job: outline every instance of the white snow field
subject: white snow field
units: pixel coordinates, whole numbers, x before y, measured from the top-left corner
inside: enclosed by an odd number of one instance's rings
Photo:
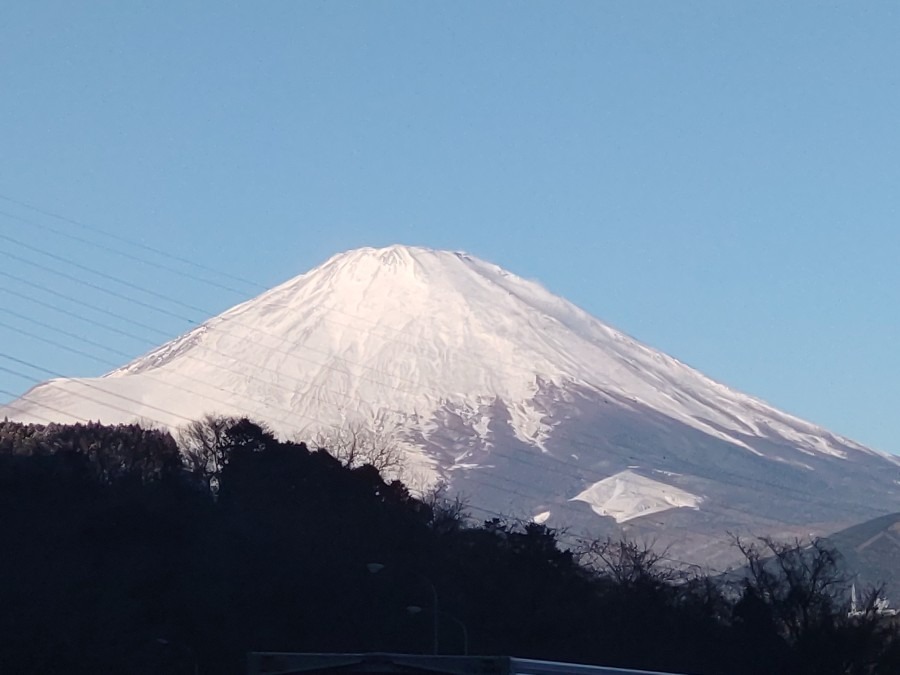
[[[643,476],[630,470],[625,470],[595,483],[572,499],[590,504],[593,511],[600,515],[612,517],[619,523],[675,508],[686,507],[697,508],[702,501],[702,497]]]

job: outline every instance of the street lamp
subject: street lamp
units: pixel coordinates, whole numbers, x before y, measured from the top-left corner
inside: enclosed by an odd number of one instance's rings
[[[414,573],[417,577],[429,587],[432,595],[433,625],[432,646],[434,655],[439,655],[439,615],[440,613],[438,592],[433,582],[427,577],[419,573]],[[385,565],[377,562],[369,562],[366,566],[370,573],[376,574],[385,569]]]
[[[469,647],[468,649],[469,642],[468,631],[465,623],[453,615],[440,609],[434,616],[440,615],[453,622],[461,628],[463,640],[463,655],[468,657]],[[423,611],[422,607],[411,605],[406,608],[408,613],[411,615],[417,615]]]

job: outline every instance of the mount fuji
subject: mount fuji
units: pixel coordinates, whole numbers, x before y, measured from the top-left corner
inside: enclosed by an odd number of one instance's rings
[[[308,440],[348,425],[387,425],[404,452],[405,475],[421,488],[440,481],[468,497],[476,515],[507,514],[595,535],[620,534],[657,541],[679,560],[726,565],[731,554],[723,544],[728,532],[788,536],[827,533],[900,509],[900,461],[790,415],[714,381],[686,365],[619,332],[537,284],[466,254],[403,246],[349,251],[208,321],[188,333],[99,378],[57,379],[39,385],[0,410],[0,417],[37,422],[129,422],[140,419],[175,428],[210,412],[256,418],[284,436]]]

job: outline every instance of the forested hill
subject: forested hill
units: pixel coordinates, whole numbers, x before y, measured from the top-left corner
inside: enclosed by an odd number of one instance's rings
[[[413,498],[400,482],[386,483],[372,465],[356,466],[300,444],[283,443],[249,420],[230,420],[215,429],[198,428],[200,443],[181,449],[168,433],[131,426],[0,424],[0,673],[190,673],[196,660],[202,673],[242,673],[247,650],[430,652],[433,592],[440,598],[439,633],[441,653],[461,653],[466,625],[471,653],[512,655],[695,673],[900,673],[900,645],[894,628],[873,616],[850,619],[829,588],[809,579],[748,579],[731,594],[703,575],[673,576],[651,552],[628,543],[587,542],[584,551],[561,550],[555,532],[537,524],[520,525],[497,518],[473,526],[458,502]],[[411,604],[423,609],[416,615],[406,611]],[[367,563],[383,566],[373,575]]]

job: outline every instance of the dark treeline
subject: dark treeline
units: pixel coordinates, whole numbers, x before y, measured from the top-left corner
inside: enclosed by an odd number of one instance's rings
[[[242,673],[246,651],[257,650],[318,652],[363,651],[431,652],[432,583],[440,598],[439,640],[442,653],[462,653],[463,632],[455,617],[468,628],[470,653],[500,654],[682,672],[737,675],[753,673],[900,673],[900,648],[895,627],[872,612],[850,618],[838,592],[841,579],[837,560],[826,549],[780,546],[770,542],[743,543],[750,566],[746,580],[729,590],[710,577],[673,575],[651,551],[623,542],[594,542],[578,552],[560,549],[554,530],[494,520],[476,526],[468,522],[459,503],[414,499],[400,482],[386,482],[372,465],[351,467],[325,452],[278,441],[262,427],[245,420],[230,420],[213,427],[196,426],[193,446],[180,449],[170,434],[133,426],[0,424],[0,673],[191,673],[196,660],[202,673]],[[777,556],[775,566],[762,563],[766,548]],[[374,575],[366,566],[375,561],[384,567]]]

